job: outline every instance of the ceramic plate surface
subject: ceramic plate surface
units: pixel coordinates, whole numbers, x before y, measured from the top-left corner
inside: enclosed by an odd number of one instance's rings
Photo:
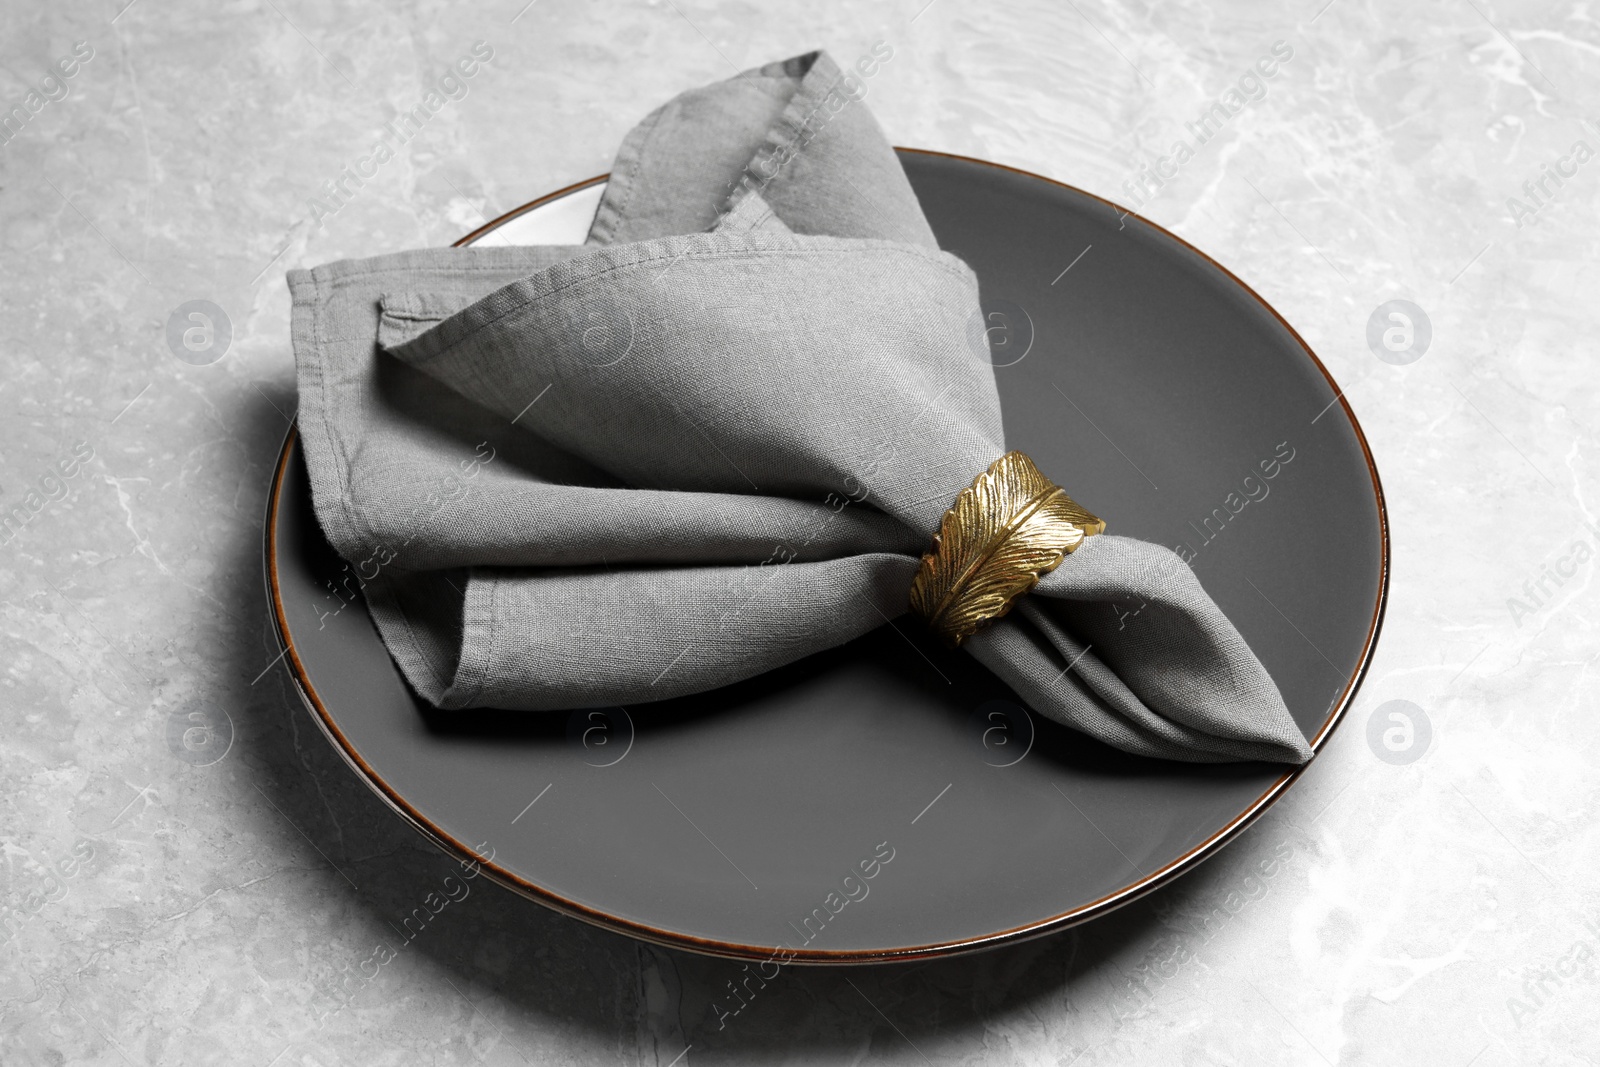
[[[569,713],[440,713],[427,710],[405,685],[358,601],[319,629],[329,579],[340,567],[313,518],[308,479],[291,433],[271,489],[265,542],[271,601],[289,665],[315,719],[359,774],[402,816],[446,850],[466,858],[481,850],[488,875],[546,905],[643,939],[718,954],[762,959],[783,949],[802,961],[859,962],[955,953],[1043,934],[1102,914],[1187,871],[1236,836],[1299,777],[1271,764],[1195,766],[1129,757],[1024,711],[1012,693],[967,657],[944,652],[905,617],[862,640],[732,688],[666,703]],[[1238,278],[1176,237],[1084,192],[1030,174],[959,157],[902,149],[905,168],[941,243],[978,271],[1010,447],[1023,449],[1118,533],[1187,549],[1197,574],[1270,670],[1301,729],[1319,750],[1352,700],[1377,638],[1387,587],[1388,538],[1378,477],[1357,422],[1322,366],[1292,329]],[[467,239],[517,243],[580,242],[600,192],[599,178],[529,204]]]

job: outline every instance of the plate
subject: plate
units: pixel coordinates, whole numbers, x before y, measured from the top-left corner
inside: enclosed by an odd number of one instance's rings
[[[1304,773],[1266,764],[1187,765],[1128,756],[1029,713],[1005,686],[964,656],[945,653],[905,618],[860,640],[734,687],[659,704],[559,713],[436,713],[410,693],[357,600],[324,625],[326,583],[341,567],[314,520],[305,470],[291,430],[272,483],[265,536],[270,599],[288,663],[312,716],[359,776],[426,837],[513,890],[564,913],[652,942],[735,958],[854,963],[947,955],[1035,937],[1100,916],[1184,874],[1236,837]],[[1388,539],[1381,485],[1363,434],[1336,384],[1296,332],[1238,277],[1176,236],[1086,192],[1028,173],[961,157],[902,148],[901,159],[940,243],[977,270],[1009,446],[1026,451],[1125,534],[1179,548],[1275,678],[1297,723],[1319,751],[1352,702],[1379,633],[1388,583]],[[597,178],[529,203],[463,241],[580,240],[604,180]]]

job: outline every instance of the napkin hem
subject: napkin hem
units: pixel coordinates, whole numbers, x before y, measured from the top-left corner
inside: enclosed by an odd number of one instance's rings
[[[465,341],[509,315],[560,294],[570,288],[610,275],[663,262],[670,266],[691,253],[698,259],[724,259],[784,256],[858,255],[868,251],[908,257],[926,262],[977,290],[977,277],[965,262],[947,252],[876,238],[850,238],[793,234],[768,230],[733,233],[714,232],[674,236],[621,245],[603,246],[574,259],[556,263],[507,285],[445,319],[431,330],[387,350],[406,353],[407,361],[424,362]]]
[[[603,194],[588,232],[586,243],[604,247],[616,243],[619,230],[628,223],[627,209],[633,198],[642,162],[647,156],[663,119],[682,98],[682,93],[650,113],[625,136],[618,150]],[[741,72],[730,80],[765,80],[793,83],[787,107],[803,90],[805,83],[820,62],[832,62],[822,49],[809,52]],[[731,197],[739,195],[737,187],[720,207],[732,206]],[[724,83],[712,83],[700,89],[709,89]]]

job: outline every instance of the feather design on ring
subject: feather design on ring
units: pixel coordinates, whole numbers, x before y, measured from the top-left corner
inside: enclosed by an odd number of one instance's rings
[[[952,646],[958,646],[967,636],[1005,614],[1017,598],[1029,591],[1090,535],[1103,532],[1106,524],[1081,507],[1045,476],[1025,453],[1013,450],[1000,457],[961,492],[943,518],[930,551],[924,555],[910,590],[911,608]]]

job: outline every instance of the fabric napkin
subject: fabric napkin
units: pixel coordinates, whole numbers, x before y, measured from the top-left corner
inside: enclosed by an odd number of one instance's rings
[[[894,152],[860,99],[864,83],[814,52],[682,94],[651,114],[625,138],[585,246],[428,248],[289,273],[300,396],[299,424],[318,520],[362,590],[386,647],[417,693],[437,707],[551,710],[663,700],[727,685],[853,639],[904,614],[918,560],[956,494],[1007,449],[992,368],[968,345],[979,282],[965,263],[939,249]],[[1104,534],[1089,539],[1004,618],[962,646],[1041,714],[1131,752],[1179,760],[1304,762],[1311,754],[1270,677],[1181,560],[1161,546]],[[1111,602],[1147,604],[1126,620]],[[1070,489],[1071,470],[1045,472]]]

